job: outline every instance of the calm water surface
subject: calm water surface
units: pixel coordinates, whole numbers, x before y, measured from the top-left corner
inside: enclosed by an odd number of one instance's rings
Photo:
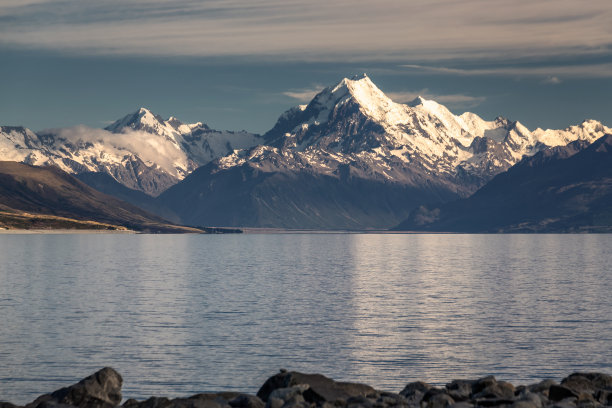
[[[281,368],[323,373],[336,379],[366,382],[379,388],[398,392],[407,382],[419,379],[439,384],[455,378],[492,374],[518,384],[549,378],[559,379],[576,370],[612,371],[612,235],[349,235],[345,234],[259,235],[63,235],[0,235],[0,399],[23,404],[42,394],[70,384],[106,365],[115,367],[124,377],[124,397],[144,398],[151,395],[184,396],[206,391],[233,390],[255,392],[265,379]]]

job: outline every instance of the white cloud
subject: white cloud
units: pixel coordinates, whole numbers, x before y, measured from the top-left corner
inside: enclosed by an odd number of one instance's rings
[[[71,0],[27,0],[22,4],[14,0],[8,0],[0,5],[2,32],[0,44],[99,54],[186,56],[254,56],[308,60],[372,60],[406,58],[437,61],[449,58],[517,58],[526,56],[579,55],[586,53],[609,53],[612,42],[612,3],[608,0],[591,0],[587,2],[548,0],[407,0],[311,0],[307,2],[300,0],[211,0],[206,1],[184,0],[165,1],[159,0],[98,0],[94,2]]]
[[[301,102],[308,102],[313,99],[316,95],[324,89],[324,86],[318,85],[313,88],[307,89],[290,90],[283,92],[283,96],[284,95],[297,100]]]
[[[554,76],[550,76],[542,80],[542,82],[543,84],[556,85],[561,83],[562,82],[558,77]]]
[[[159,137],[151,137],[151,134],[140,131],[128,130],[123,134],[116,134],[103,129],[92,128],[81,125],[73,127],[47,130],[74,144],[87,143],[97,144],[98,143],[102,144],[106,153],[122,157],[133,152],[137,152],[138,156],[144,161],[158,164],[171,174],[177,175],[176,168],[176,163],[187,165],[187,156],[174,144],[165,138]]]

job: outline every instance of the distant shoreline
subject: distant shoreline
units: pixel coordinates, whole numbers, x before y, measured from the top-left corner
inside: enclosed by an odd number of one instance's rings
[[[55,234],[136,234],[139,232],[132,230],[113,230],[91,229],[0,229],[0,234],[13,235]]]

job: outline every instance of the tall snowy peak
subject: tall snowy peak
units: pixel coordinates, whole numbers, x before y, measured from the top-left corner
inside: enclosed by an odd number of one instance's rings
[[[145,108],[141,107],[138,111],[129,114],[106,127],[106,129],[114,133],[124,133],[132,130],[141,131],[166,137],[173,140],[179,135],[189,133],[196,129],[211,130],[208,126],[200,122],[193,124],[184,124],[175,117],[171,117],[167,120]]]
[[[402,182],[410,172],[434,175],[459,183],[469,183],[472,189],[479,186],[517,162],[525,155],[530,156],[550,146],[563,145],[578,139],[593,141],[608,129],[598,122],[592,121],[560,131],[546,130],[531,131],[519,122],[499,117],[490,122],[469,111],[457,116],[443,105],[419,96],[407,104],[396,103],[388,97],[365,75],[343,79],[335,85],[324,89],[313,98],[309,104],[292,108],[281,115],[274,127],[264,135],[265,146],[241,153],[235,152],[220,162],[223,168],[246,163],[265,171],[272,169],[309,169],[333,174],[343,164],[362,169],[372,177]]]
[[[222,157],[237,149],[251,148],[261,142],[261,136],[244,131],[239,132],[214,130],[201,122],[185,124],[173,116],[166,120],[145,108],[141,108],[110,125],[106,129],[117,134],[128,134],[135,130],[164,138],[173,144],[174,150],[185,154],[185,160],[177,164],[180,171],[177,177],[181,179],[196,168],[206,164],[216,158]]]

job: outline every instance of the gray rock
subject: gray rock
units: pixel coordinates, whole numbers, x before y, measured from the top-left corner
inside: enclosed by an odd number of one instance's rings
[[[305,401],[303,396],[301,394],[297,394],[286,400],[282,407],[285,408],[310,408],[311,404]]]
[[[123,405],[124,408],[165,408],[170,406],[171,402],[168,398],[162,397],[151,397],[144,401],[138,401],[134,399],[130,399],[126,401]]]
[[[60,405],[67,405],[79,408],[114,408],[119,404],[122,398],[121,394],[122,378],[114,369],[107,367],[82,380],[78,383],[71,386],[60,389],[50,394],[43,395],[31,403],[26,405],[27,408],[41,408],[54,406],[59,408]]]
[[[497,383],[497,382],[494,376],[488,376],[475,380],[472,386],[472,395],[477,394],[489,387]]]
[[[281,399],[276,398],[272,397],[269,397],[266,404],[266,408],[282,408],[285,402]]]
[[[193,407],[196,408],[231,408],[229,401],[234,399],[240,395],[240,393],[230,392],[223,392],[219,393],[203,393],[194,395],[186,399],[178,398],[171,401],[178,408],[184,407],[189,408]]]
[[[407,384],[404,388],[399,394],[405,397],[409,397],[413,395],[418,392],[422,393],[424,395],[428,390],[432,388],[432,386],[426,383],[418,381],[419,382],[414,382]]]
[[[513,405],[515,402],[514,400],[508,399],[490,398],[492,399],[486,399],[474,400],[476,406],[483,407],[490,407],[509,406]]]
[[[608,390],[601,390],[596,393],[595,397],[597,401],[604,405],[612,405],[612,389]]]
[[[246,394],[242,394],[229,401],[229,405],[233,408],[264,408],[265,404],[261,399],[256,396]]]
[[[457,402],[451,405],[449,408],[474,408],[475,404],[471,402],[465,401],[459,401],[461,402]]]
[[[269,378],[259,390],[257,396],[265,402],[275,389],[291,387],[300,384],[306,384],[310,386],[303,394],[305,401],[313,403],[333,402],[337,400],[346,400],[351,397],[358,396],[364,396],[376,392],[374,388],[364,384],[340,382],[335,381],[319,374],[305,374],[297,372],[282,372]]]
[[[568,398],[573,398],[577,399],[579,395],[578,393],[562,385],[552,385],[549,389],[549,396],[548,396],[551,401],[561,401]]]
[[[354,396],[349,398],[346,402],[346,406],[349,408],[372,408],[374,407],[374,403],[370,400],[364,396]]]
[[[574,408],[576,407],[575,398],[569,398],[561,401],[557,402],[552,405],[552,408]]]
[[[559,385],[555,381],[550,379],[546,379],[538,383],[530,385],[526,387],[530,392],[544,395],[548,398],[550,387],[554,385]]]
[[[475,382],[471,380],[454,380],[450,383],[446,384],[446,388],[450,396],[456,401],[464,401],[469,399],[472,393],[472,388]]]
[[[584,393],[595,395],[599,390],[608,389],[612,389],[612,376],[600,373],[574,373],[561,381],[561,385],[573,391],[577,394]]]
[[[539,408],[542,406],[538,407],[534,402],[530,401],[526,401],[518,400],[520,401],[515,401],[511,406],[511,408]]]
[[[428,399],[427,406],[429,408],[445,408],[450,406],[454,404],[455,402],[451,396],[445,393],[437,393]]]
[[[302,393],[311,387],[307,384],[299,384],[292,387],[274,389],[270,394],[266,406],[268,408],[293,408],[310,406],[310,404],[306,402]]]
[[[514,399],[515,389],[513,385],[507,382],[494,382],[478,392],[470,396],[474,399]]]
[[[441,394],[446,395],[448,395],[447,391],[448,390],[435,387],[431,387],[425,394],[423,397],[422,401],[427,402],[437,395]]]
[[[386,392],[380,392],[377,397],[375,401],[375,406],[394,407],[405,407],[409,406],[408,400],[404,396],[397,394]]]
[[[512,408],[542,408],[545,402],[548,402],[548,399],[542,395],[531,392],[525,389],[517,396],[516,401],[512,404]]]
[[[290,387],[282,388],[278,388],[274,390],[270,393],[269,398],[274,398],[279,399],[283,401],[287,401],[297,395],[301,395],[311,387],[307,384],[300,384]]]
[[[131,399],[127,401],[123,404],[123,408],[232,408],[229,404],[228,400],[233,400],[244,394],[230,392],[228,393],[205,393],[197,394],[187,398],[178,398],[170,400],[170,399],[163,397],[152,397],[144,401],[138,401]],[[259,408],[263,408],[263,401],[262,404]]]

